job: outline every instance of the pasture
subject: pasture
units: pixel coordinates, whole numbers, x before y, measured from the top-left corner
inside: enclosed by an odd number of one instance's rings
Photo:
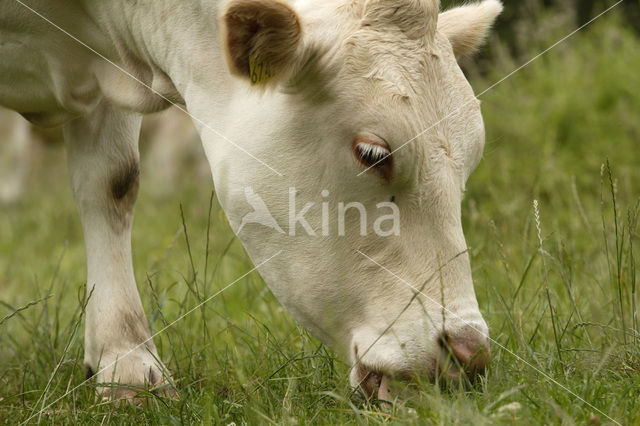
[[[0,422],[167,424],[202,423],[229,424],[391,423],[482,424],[594,424],[607,423],[636,424],[640,422],[640,328],[638,323],[640,247],[639,207],[640,191],[640,37],[627,27],[619,13],[611,12],[481,96],[486,132],[485,158],[469,180],[463,205],[463,218],[479,305],[491,331],[493,357],[487,376],[473,387],[441,387],[427,382],[399,386],[399,401],[390,409],[366,402],[349,387],[347,365],[295,324],[261,280],[236,239],[214,197],[211,180],[202,180],[188,164],[181,169],[177,192],[167,197],[153,196],[143,167],[133,233],[134,264],[138,286],[153,334],[167,327],[155,340],[160,356],[172,373],[179,396],[175,401],[149,394],[140,407],[97,401],[94,380],[84,384],[82,307],[85,279],[85,257],[81,227],[66,176],[65,154],[61,146],[46,147],[31,174],[25,199],[15,206],[1,207],[0,222]],[[523,53],[514,56],[496,39],[490,40],[491,59],[480,58],[481,66],[466,68],[472,85],[478,94],[576,27],[560,15],[542,17],[538,30],[529,33]]]

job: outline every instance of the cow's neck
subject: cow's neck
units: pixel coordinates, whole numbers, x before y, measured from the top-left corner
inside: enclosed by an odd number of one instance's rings
[[[115,46],[118,54],[117,60],[126,71],[167,98],[178,101],[185,100],[191,110],[190,100],[196,104],[203,103],[202,92],[209,92],[209,98],[220,98],[218,91],[224,91],[229,77],[224,64],[224,58],[220,51],[219,32],[217,18],[217,2],[178,2],[174,0],[120,0],[105,2],[86,1],[85,7]],[[110,64],[104,64],[105,84],[100,85],[108,92],[112,86],[118,89],[118,93],[106,93],[114,97],[124,96],[117,101],[127,107],[145,112],[149,112],[162,105],[164,101],[153,95],[151,91]]]

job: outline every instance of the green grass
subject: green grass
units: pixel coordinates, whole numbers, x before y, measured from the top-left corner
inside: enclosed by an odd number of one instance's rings
[[[640,337],[637,318],[638,288],[636,267],[640,245],[637,220],[640,183],[640,41],[612,16],[598,21],[588,32],[580,33],[482,97],[487,134],[484,160],[469,181],[463,209],[465,231],[471,252],[474,279],[479,302],[494,339],[492,363],[486,378],[472,390],[442,389],[426,382],[407,387],[403,401],[387,411],[360,399],[348,386],[348,367],[292,321],[255,272],[168,329],[155,339],[160,355],[174,375],[180,397],[176,403],[149,396],[142,409],[95,402],[95,383],[84,384],[39,414],[40,410],[84,381],[82,307],[85,275],[84,250],[80,225],[70,193],[63,151],[58,147],[49,148],[31,179],[27,200],[14,207],[2,209],[0,227],[0,422],[41,421],[48,423],[347,423],[567,423],[609,423],[609,419],[565,390],[569,390],[622,424],[640,424]],[[185,168],[179,194],[162,199],[147,195],[144,188],[154,184],[143,177],[133,233],[134,261],[139,290],[154,332],[160,329],[253,267],[241,246],[234,238],[217,203],[209,210],[212,186]],[[496,56],[489,73],[470,79],[478,93],[526,60]],[[561,24],[531,41],[530,57],[571,29]],[[191,255],[186,244],[180,204],[183,208]]]

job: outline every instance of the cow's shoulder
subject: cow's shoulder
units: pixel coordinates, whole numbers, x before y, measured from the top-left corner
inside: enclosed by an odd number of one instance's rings
[[[114,25],[115,31],[108,31],[98,26],[74,0],[63,7],[54,7],[48,2],[37,0],[29,3],[28,8],[12,0],[0,0],[0,99],[0,104],[19,112],[32,123],[43,126],[56,126],[76,117],[89,114],[105,97],[115,104],[125,109],[145,113],[165,109],[172,102],[181,101],[168,77],[136,57],[116,29],[121,25]]]

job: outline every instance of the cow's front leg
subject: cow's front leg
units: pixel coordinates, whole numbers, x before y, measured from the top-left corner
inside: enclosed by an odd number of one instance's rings
[[[87,296],[85,338],[85,362],[89,373],[95,373],[99,383],[119,383],[119,385],[100,385],[103,396],[128,397],[134,395],[133,387],[150,387],[166,382],[166,372],[157,355],[135,282],[131,254],[131,229],[139,182],[139,164],[138,141],[141,119],[140,115],[122,111],[104,102],[88,117],[75,120],[65,126],[65,136],[68,152],[68,161],[73,192],[82,221],[87,255]]]

